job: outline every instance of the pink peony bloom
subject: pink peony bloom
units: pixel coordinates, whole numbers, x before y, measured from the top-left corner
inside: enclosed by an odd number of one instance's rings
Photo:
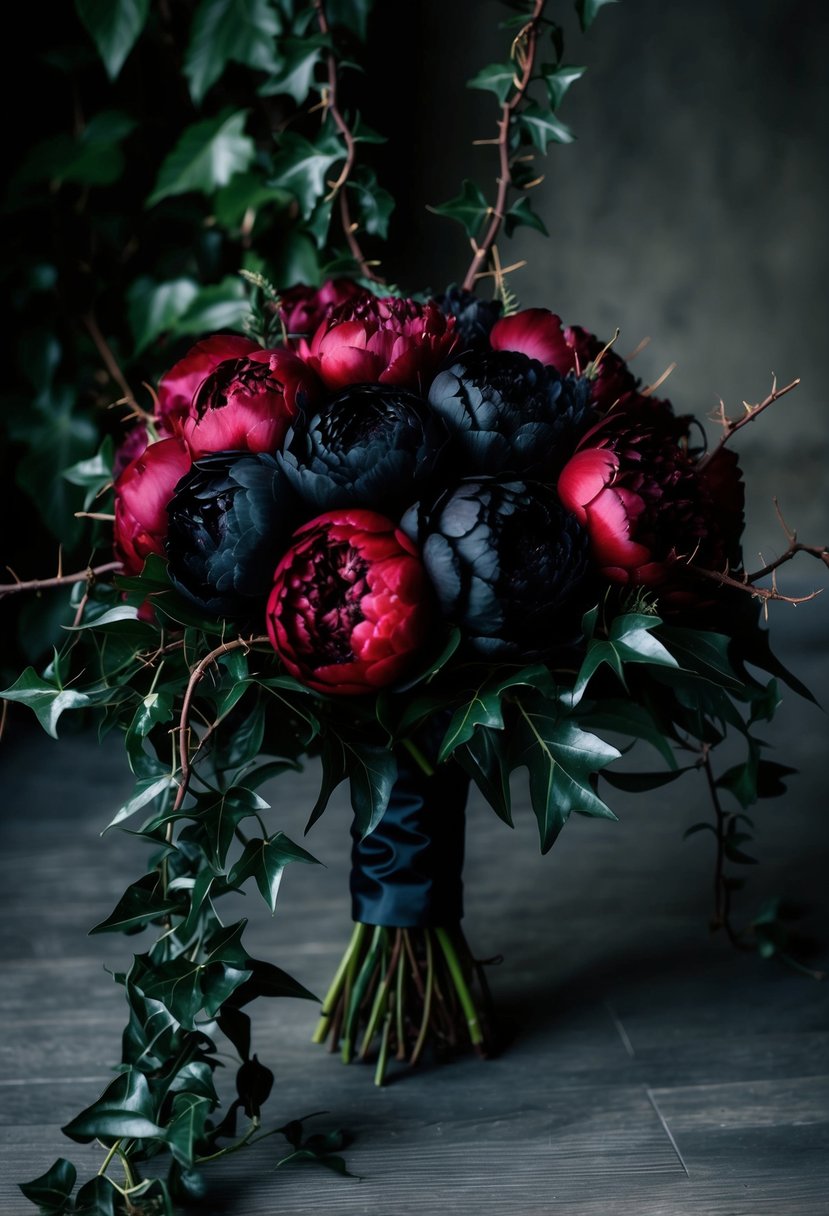
[[[219,334],[200,341],[177,363],[163,375],[159,383],[156,414],[162,430],[172,433],[178,420],[187,415],[194,396],[204,380],[222,361],[239,358],[261,349],[256,342],[243,336]]]
[[[115,504],[114,544],[116,556],[123,562],[127,574],[139,573],[149,553],[163,554],[168,525],[167,508],[178,483],[191,466],[191,456],[186,444],[180,438],[169,438],[151,444],[125,468],[114,484]]]

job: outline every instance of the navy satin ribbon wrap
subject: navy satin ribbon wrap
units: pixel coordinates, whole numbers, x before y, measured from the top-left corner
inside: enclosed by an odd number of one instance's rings
[[[431,777],[406,753],[399,756],[399,771],[386,813],[374,831],[360,841],[352,825],[352,865],[350,882],[353,921],[365,924],[407,928],[458,924],[463,916],[462,873],[464,858],[464,825],[469,779],[460,767],[451,761],[439,766]]]

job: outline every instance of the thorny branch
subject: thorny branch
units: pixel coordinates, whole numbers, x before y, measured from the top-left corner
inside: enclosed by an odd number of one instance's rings
[[[341,134],[346,145],[346,159],[338,178],[331,185],[331,199],[338,195],[342,228],[351,253],[363,276],[371,281],[382,283],[382,279],[376,274],[364,255],[356,235],[357,225],[352,219],[345,186],[356,162],[356,141],[339,108],[337,62],[333,52],[329,51],[327,57],[328,84],[323,94],[323,103]],[[313,0],[321,33],[327,36],[330,31],[324,0]]]
[[[122,570],[122,562],[114,561],[95,567],[88,567],[83,570],[65,575],[61,573],[51,578],[26,580],[21,580],[16,577],[13,583],[0,584],[0,598],[17,592],[36,591],[68,585],[86,580],[90,584],[101,575]],[[5,567],[13,574],[9,567]]]
[[[479,274],[495,243],[504,219],[508,192],[512,179],[509,144],[510,123],[513,113],[523,99],[532,78],[538,39],[538,30],[546,0],[535,0],[532,15],[527,24],[520,30],[513,43],[512,53],[520,69],[520,75],[515,80],[515,91],[510,99],[503,104],[499,121],[497,143],[499,150],[500,173],[498,179],[498,190],[490,224],[481,245],[473,244],[474,255],[463,283],[464,290],[471,291]]]
[[[698,464],[700,468],[704,468],[716,454],[738,430],[753,420],[773,403],[797,387],[800,383],[800,378],[796,379],[782,388],[778,388],[776,375],[772,383],[772,389],[766,398],[760,403],[753,405],[743,401],[744,413],[739,418],[731,419],[727,417],[724,403],[720,401],[720,406],[715,416],[717,421],[722,425],[723,432],[716,446],[703,456]]]

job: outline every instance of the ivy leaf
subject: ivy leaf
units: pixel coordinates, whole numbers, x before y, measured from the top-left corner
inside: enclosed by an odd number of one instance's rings
[[[113,1183],[107,1176],[94,1176],[78,1190],[73,1211],[79,1216],[119,1216],[116,1206],[117,1192]],[[131,1200],[137,1193],[131,1192]]]
[[[93,38],[110,80],[116,79],[126,59],[145,26],[149,11],[149,0],[75,0],[76,11],[82,23]]]
[[[11,687],[0,692],[1,698],[26,705],[34,712],[44,730],[53,738],[57,738],[57,722],[66,710],[88,708],[111,700],[118,693],[108,688],[100,688],[83,691],[63,688],[42,678],[32,667],[27,667]]]
[[[351,792],[351,803],[355,818],[355,826],[361,837],[365,837],[376,827],[386,810],[397,773],[397,762],[391,750],[378,745],[361,743],[355,744],[343,740]]]
[[[467,87],[493,92],[497,97],[502,106],[515,86],[515,67],[512,62],[491,64],[484,68],[473,78],[467,81]]]
[[[181,909],[178,901],[163,893],[159,874],[154,872],[145,875],[136,882],[130,884],[108,917],[89,930],[90,936],[94,933],[135,933],[154,920]]]
[[[125,1137],[137,1139],[164,1135],[163,1129],[156,1124],[153,1100],[146,1077],[138,1070],[130,1067],[118,1076],[104,1091],[100,1098],[62,1128],[63,1134],[79,1143],[88,1143],[97,1138],[107,1139]]]
[[[601,9],[607,4],[616,2],[616,0],[575,0],[575,8],[578,15],[582,31],[586,32],[593,22]]]
[[[305,101],[314,83],[315,70],[323,50],[330,45],[330,38],[320,33],[298,37],[287,35],[280,37],[277,45],[278,53],[277,66],[272,70],[269,79],[257,90],[262,96],[280,95],[290,95],[299,106]]]
[[[181,317],[198,294],[199,288],[195,279],[184,277],[159,283],[146,276],[140,276],[130,287],[127,294],[127,314],[135,345],[135,353],[139,354],[160,336],[174,329],[176,321]]]
[[[319,793],[304,830],[306,835],[326,809],[332,793],[347,777],[346,759],[343,744],[332,731],[323,736],[321,755],[321,769],[322,775]]]
[[[666,772],[637,772],[615,771],[607,769],[602,772],[603,779],[616,788],[630,792],[646,792],[670,783],[686,772],[693,771],[696,767],[692,765],[674,769]]]
[[[547,228],[540,216],[532,208],[528,198],[524,197],[516,202],[507,212],[505,216],[505,233],[507,237],[511,236],[517,227],[522,226],[530,227],[540,232],[545,236],[549,235]]]
[[[395,201],[392,195],[380,186],[375,172],[365,166],[358,166],[349,178],[346,187],[357,196],[359,217],[367,234],[376,235],[382,239],[387,239],[389,220],[395,206]]]
[[[130,817],[137,811],[171,790],[176,784],[175,778],[168,772],[161,775],[149,775],[139,779],[130,798],[122,804],[104,831],[108,830],[114,826]]]
[[[99,497],[101,493],[112,481],[113,451],[114,447],[112,437],[106,436],[97,453],[93,456],[79,461],[62,472],[63,477],[72,484],[85,488],[87,492],[84,498],[84,510],[88,510]]]
[[[243,283],[237,275],[229,275],[218,283],[205,286],[199,289],[182,314],[178,316],[170,330],[175,336],[194,335],[226,329],[238,329],[251,310]]]
[[[471,738],[477,727],[483,726],[497,731],[503,728],[500,691],[494,688],[478,688],[470,699],[453,714],[441,744],[437,762],[442,763],[458,747],[466,742]]]
[[[497,815],[509,826],[513,826],[510,802],[509,768],[505,754],[502,735],[482,725],[454,754],[456,759],[473,780]]]
[[[544,109],[535,102],[529,102],[517,118],[518,127],[524,138],[544,154],[550,142],[571,143],[574,138],[572,131],[549,111]]]
[[[186,128],[173,149],[161,164],[154,190],[145,204],[151,208],[166,197],[191,192],[198,192],[209,195],[227,184],[235,174],[248,170],[255,156],[254,140],[243,134],[248,110],[232,111],[226,108],[217,116],[203,120]]]
[[[108,186],[118,180],[124,168],[124,156],[119,144],[136,128],[136,121],[123,111],[107,110],[96,114],[86,125],[77,137],[62,133],[35,144],[11,182],[13,186],[45,181],[60,183],[66,181],[88,186]]]
[[[518,716],[510,748],[512,767],[526,766],[528,770],[531,802],[538,822],[542,853],[548,852],[572,811],[588,815],[616,819],[615,815],[595,793],[592,781],[596,773],[622,753],[595,735],[585,732],[572,720],[560,720],[551,713],[545,702],[517,705]]]
[[[239,229],[248,213],[258,214],[266,206],[274,206],[284,210],[290,206],[292,199],[288,192],[267,184],[255,169],[249,172],[236,174],[227,185],[216,194],[213,205],[216,218],[222,227],[230,229]],[[276,281],[284,281],[281,276],[275,275]]]
[[[625,699],[603,698],[600,702],[578,711],[578,721],[582,726],[592,730],[616,732],[649,742],[662,755],[671,769],[676,769],[677,761],[673,748],[647,707]]]
[[[258,997],[289,997],[311,1000],[319,1004],[319,998],[281,969],[273,964],[255,959],[248,959],[248,966],[251,976],[233,995],[232,1006],[238,1008]]]
[[[205,1124],[213,1105],[209,1099],[201,1095],[187,1092],[176,1094],[172,1106],[172,1119],[165,1132],[165,1139],[175,1160],[185,1168],[190,1168],[194,1163],[197,1144],[203,1139],[205,1132]]]
[[[744,684],[732,665],[729,652],[731,641],[727,636],[715,632],[662,626],[659,631],[659,635],[686,672],[694,673],[728,690],[738,693],[743,692]]]
[[[490,213],[491,209],[480,187],[468,178],[464,180],[461,194],[443,204],[430,206],[426,208],[437,215],[447,217],[461,223],[470,239],[475,239],[483,223]]]
[[[262,897],[274,914],[283,871],[286,865],[294,861],[316,864],[320,864],[315,857],[294,843],[280,831],[265,839],[255,838],[248,841],[242,854],[229,873],[227,882],[234,887],[238,887],[250,877],[254,877]]]
[[[232,787],[218,796],[205,802],[200,802],[197,812],[197,822],[184,829],[180,838],[200,844],[212,866],[218,871],[224,870],[228,852],[238,825],[258,811],[267,808],[268,804],[254,793],[242,787]]]
[[[77,1173],[75,1166],[65,1158],[58,1158],[44,1174],[28,1182],[19,1184],[19,1188],[25,1197],[33,1203],[38,1205],[43,1216],[62,1216],[76,1181]]]
[[[554,111],[558,108],[571,85],[583,76],[586,70],[585,66],[563,65],[553,64],[542,67],[542,76],[548,92],[550,106]]]
[[[333,132],[323,131],[313,143],[295,132],[287,131],[280,136],[279,150],[273,159],[273,176],[271,184],[294,195],[306,221],[310,219],[317,205],[329,192],[328,179],[332,166],[345,156],[344,146]]]
[[[630,613],[614,618],[607,640],[591,638],[586,653],[572,691],[570,702],[573,707],[580,701],[591,678],[598,668],[605,664],[613,670],[623,685],[625,684],[623,665],[627,663],[639,663],[674,668],[678,667],[677,658],[650,632],[661,623],[659,618],[645,614]]]
[[[274,73],[279,70],[275,41],[280,32],[279,18],[268,0],[202,0],[194,16],[190,40],[185,57],[183,71],[189,82],[190,93],[196,105],[200,104],[207,92],[223,73],[229,61],[233,60],[255,70]]]

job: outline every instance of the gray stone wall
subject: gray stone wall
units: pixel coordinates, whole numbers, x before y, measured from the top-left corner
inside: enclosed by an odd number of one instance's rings
[[[578,136],[573,146],[551,146],[533,202],[552,234],[549,240],[525,228],[502,247],[505,260],[528,259],[509,281],[525,306],[546,306],[608,338],[618,325],[623,355],[650,337],[635,366],[647,381],[677,362],[664,391],[679,410],[706,416],[723,399],[731,415],[766,395],[775,372],[782,384],[801,376],[802,386],[735,437],[749,485],[746,562],[777,552],[784,543],[771,502],[774,493],[803,540],[829,539],[829,429],[824,356],[829,336],[829,70],[829,5],[817,0],[623,0],[604,9],[586,37],[579,33],[570,2],[551,6],[551,13],[566,25],[568,62],[588,65],[587,75],[574,85],[560,113]],[[409,133],[415,155],[400,183],[402,233],[385,266],[402,284],[439,286],[447,276],[461,278],[469,258],[462,229],[425,212],[424,205],[453,197],[465,175],[487,184],[495,177],[494,148],[471,147],[471,140],[494,134],[495,97],[465,88],[463,82],[488,62],[504,58],[510,34],[497,28],[507,9],[488,0],[429,0],[408,9],[417,48],[405,86],[417,115]],[[825,581],[822,572],[805,561],[791,572],[798,584]]]

